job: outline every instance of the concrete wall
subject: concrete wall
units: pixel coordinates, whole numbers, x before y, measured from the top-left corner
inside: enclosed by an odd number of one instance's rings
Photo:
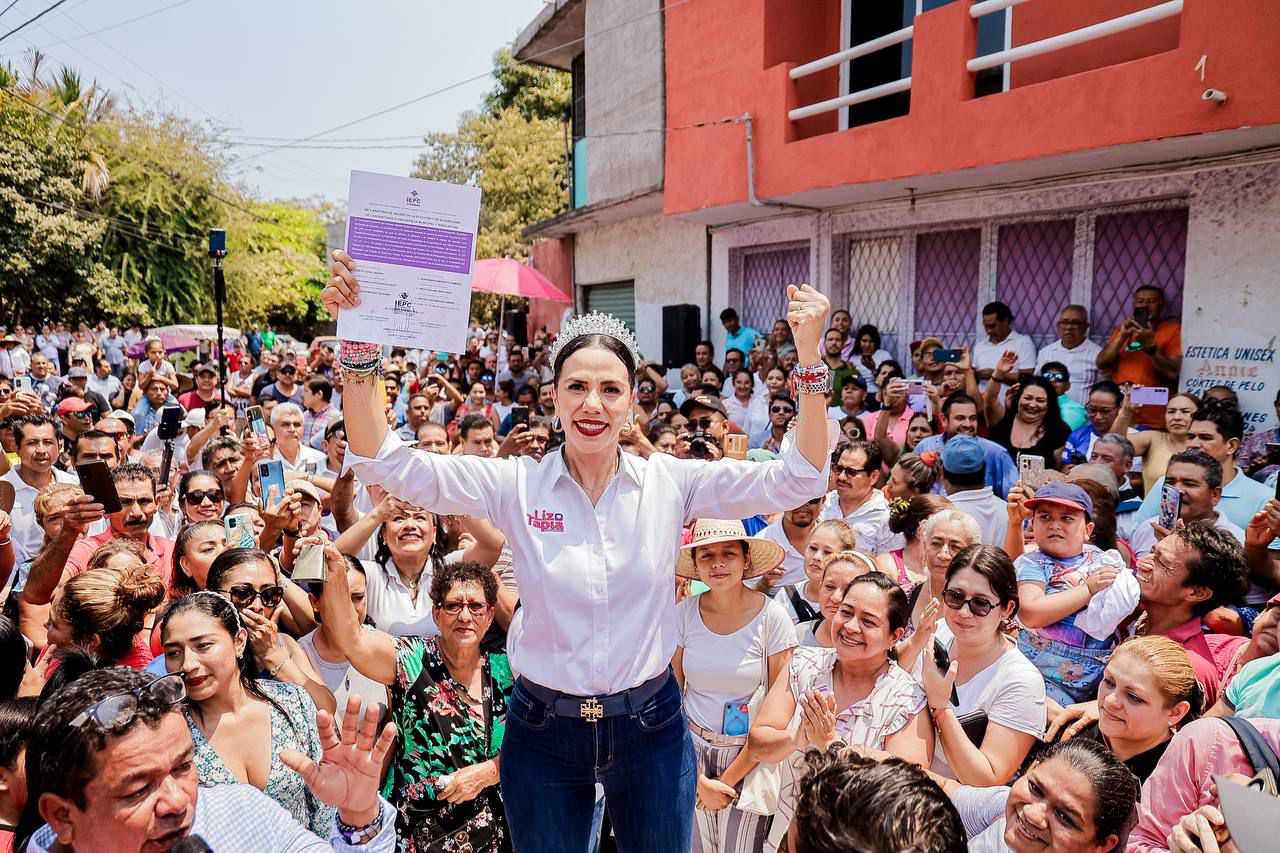
[[[1197,391],[1218,383],[1236,388],[1252,430],[1275,425],[1273,401],[1280,384],[1280,368],[1276,363],[1276,317],[1280,315],[1280,160],[1273,157],[1249,163],[1205,165],[1173,171],[1103,176],[1029,189],[957,194],[909,203],[894,201],[817,214],[789,216],[714,230],[712,244],[712,317],[727,305],[730,290],[729,253],[732,248],[810,240],[812,283],[841,307],[847,286],[833,275],[833,247],[839,234],[870,235],[963,224],[980,224],[992,218],[1034,217],[1181,199],[1190,207],[1183,312],[1183,386]],[[1093,275],[1091,247],[1078,246],[1075,279]],[[983,257],[982,281],[987,289],[994,287],[994,258]],[[715,324],[713,341],[723,348],[724,331]],[[1073,291],[1081,290],[1082,282],[1075,281]],[[991,294],[981,290],[980,302]]]
[[[662,64],[662,14],[656,14],[661,0],[589,0],[586,13],[586,117],[588,142],[587,171],[587,204],[613,200],[657,187],[663,182],[664,133],[634,133],[664,128],[664,74]]]
[[[706,322],[706,232],[704,227],[657,214],[630,219],[622,223],[581,231],[575,237],[574,267],[576,284],[580,286],[632,280],[635,284],[636,324],[641,351],[649,359],[660,360],[662,356],[662,306],[669,304],[689,303],[699,305]],[[584,304],[579,293],[578,304]]]

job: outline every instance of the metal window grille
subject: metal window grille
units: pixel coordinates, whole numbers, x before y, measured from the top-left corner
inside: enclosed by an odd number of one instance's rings
[[[743,252],[741,260],[741,279],[737,309],[742,323],[767,333],[776,321],[786,317],[786,285],[808,283],[810,274],[810,248],[806,245]]]
[[[882,348],[891,353],[897,352],[898,338],[899,306],[902,276],[902,238],[897,236],[851,241],[849,245],[848,274],[848,309],[854,320],[854,329],[863,324],[874,324],[880,332]]]
[[[1166,296],[1166,317],[1181,317],[1188,223],[1188,210],[1184,208],[1170,208],[1096,216],[1095,227],[1092,303],[1090,317],[1093,336],[1104,339],[1132,313],[1133,292],[1141,285],[1153,284],[1161,288]]]
[[[918,234],[916,248],[915,303],[914,338],[938,337],[950,347],[972,342],[977,322],[978,283],[981,252],[981,228],[927,232]]]
[[[1056,321],[1061,309],[1071,303],[1075,221],[1063,220],[1018,222],[999,226],[997,242],[997,298],[1009,305],[1015,318],[1014,329],[1031,336],[1039,348],[1057,339]]]

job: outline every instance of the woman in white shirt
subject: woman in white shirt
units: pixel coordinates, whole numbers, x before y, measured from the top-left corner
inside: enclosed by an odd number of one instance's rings
[[[937,633],[950,635],[950,639],[941,643],[949,655],[949,668],[944,674],[929,654],[922,655],[919,664],[937,737],[932,771],[967,785],[983,787],[1007,784],[1037,740],[1043,735],[1046,721],[1044,680],[1036,669],[1003,630],[1018,611],[1018,589],[1012,560],[998,547],[978,544],[963,549],[954,557],[947,571],[942,596],[946,632],[939,624]],[[960,720],[980,713],[986,716],[986,727],[971,722],[972,734],[967,733]]]
[[[859,327],[856,338],[857,342],[855,350],[848,362],[856,368],[866,384],[867,393],[873,395],[878,392],[879,386],[876,381],[876,372],[882,363],[893,358],[892,354],[882,349],[880,333],[874,325],[867,324]]]
[[[691,840],[697,771],[680,693],[669,670],[677,635],[672,567],[678,554],[682,524],[690,517],[740,518],[792,508],[826,491],[831,444],[823,409],[832,374],[820,357],[819,343],[830,303],[808,285],[788,288],[788,316],[799,350],[800,425],[776,462],[682,460],[662,453],[643,458],[619,452],[619,433],[630,423],[639,350],[623,322],[597,313],[565,323],[552,351],[555,407],[566,443],[537,462],[529,457],[497,458],[430,454],[410,449],[388,429],[375,376],[382,352],[378,345],[343,342],[347,463],[365,484],[379,484],[393,494],[439,513],[486,517],[505,534],[513,556],[522,605],[508,633],[511,665],[520,674],[509,707],[499,768],[515,848],[527,853],[586,849],[598,783],[604,785],[619,849],[661,853],[687,853]],[[343,252],[334,252],[333,277],[321,296],[331,314],[360,302],[354,262]]]
[[[769,817],[744,811],[735,804],[743,781],[757,764],[746,747],[752,700],[760,702],[768,688],[786,668],[796,643],[794,629],[781,605],[741,583],[774,568],[783,559],[783,548],[772,541],[747,538],[741,521],[699,519],[690,544],[685,546],[676,569],[677,576],[702,580],[710,589],[677,605],[677,646],[671,667],[682,690],[698,766],[697,801],[692,853],[760,853],[768,833]]]

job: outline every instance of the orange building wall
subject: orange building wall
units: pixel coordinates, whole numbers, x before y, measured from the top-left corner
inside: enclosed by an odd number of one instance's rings
[[[1179,41],[1179,19],[1174,17],[1110,36],[1104,39],[1013,63],[1010,76],[1011,86],[1015,88],[1176,49]],[[1049,2],[1034,0],[1013,9],[1011,45],[1018,46],[1126,15],[1155,5],[1159,0],[1071,0],[1067,2]]]
[[[571,296],[575,293],[573,262],[573,236],[557,239],[544,239],[535,241],[530,250],[530,265],[544,275],[562,292]],[[553,334],[559,331],[566,304],[540,299],[530,299],[528,316],[530,339],[534,331],[544,326]]]
[[[976,51],[976,28],[962,0],[916,18],[910,115],[842,132],[828,132],[804,138],[785,113],[800,102],[784,56],[806,42],[797,21],[804,21],[815,43],[823,40],[816,14],[770,30],[765,24],[785,17],[777,0],[699,0],[666,10],[667,120],[672,127],[751,112],[754,119],[757,193],[765,199],[813,189],[943,172],[1175,136],[1280,123],[1280,65],[1273,58],[1280,47],[1280,14],[1264,14],[1260,0],[1186,0],[1176,49],[1020,87],[1006,93],[975,100],[972,79],[964,64]],[[746,201],[745,133],[738,123],[669,133],[666,154],[665,212],[675,214]],[[1201,91],[1210,86],[1230,92],[1230,101],[1222,106],[1200,100]],[[1202,54],[1208,56],[1208,74],[1204,82],[1193,68]],[[777,64],[761,67],[762,57]],[[798,59],[812,59],[815,48]]]

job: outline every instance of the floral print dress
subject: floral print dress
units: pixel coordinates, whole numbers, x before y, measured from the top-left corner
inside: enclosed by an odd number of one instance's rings
[[[469,703],[466,688],[452,678],[440,654],[436,637],[397,637],[397,679],[391,686],[392,717],[399,731],[398,752],[393,762],[382,794],[396,807],[400,853],[465,850],[477,853],[499,853],[512,849],[498,785],[490,786],[473,800],[457,804],[435,800],[439,778],[496,756],[501,745],[507,708],[514,680],[505,654],[483,654],[483,695]],[[456,844],[451,836],[460,830],[472,832],[469,843]]]
[[[281,761],[278,755],[282,749],[294,749],[319,762],[323,753],[316,724],[317,708],[303,687],[278,681],[258,680],[257,685],[275,702],[270,711],[272,731],[271,744],[271,767],[264,792],[294,816],[297,821],[322,838],[329,838],[334,832],[336,809],[320,802],[308,789],[300,776]],[[240,783],[234,774],[207,740],[187,707],[184,712],[195,747],[195,757],[199,781],[202,786]]]

